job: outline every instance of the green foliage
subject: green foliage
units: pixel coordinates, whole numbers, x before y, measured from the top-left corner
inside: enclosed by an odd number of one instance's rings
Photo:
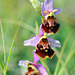
[[[49,75],[51,74],[49,68],[48,68],[46,59],[43,59],[39,57],[42,64],[45,68]]]
[[[7,61],[6,65],[5,69],[6,67],[4,74],[5,75],[6,75],[6,74],[8,67],[9,61],[11,54],[12,49],[14,44],[14,42],[16,38],[16,36],[20,27],[22,19],[21,20],[17,29],[12,42],[11,47],[9,52]]]
[[[61,74],[68,63],[72,57],[75,53],[75,50],[71,52],[70,51],[67,58],[64,64],[59,71],[58,75],[62,75]]]
[[[56,67],[54,74],[55,75],[57,75],[57,73],[59,66],[61,60],[64,50],[65,46],[66,46],[68,39],[69,41],[70,34],[67,39],[66,37],[66,39],[63,45],[59,56]]]
[[[36,33],[39,33],[39,26],[37,22],[37,20],[35,26],[36,24]]]
[[[0,62],[0,67],[2,70],[3,73],[4,71],[4,67],[1,61]]]
[[[38,25],[36,25],[37,27],[39,24],[39,27],[42,22],[40,21],[38,16],[40,16],[36,12],[31,5],[31,3],[27,0],[0,0],[0,15],[2,22],[2,27],[0,31],[1,31],[0,36],[0,67],[1,71],[0,73],[4,72],[4,60],[3,60],[5,57],[5,61],[8,60],[7,67],[7,75],[21,75],[25,73],[25,69],[27,68],[22,68],[20,69],[19,65],[18,67],[18,61],[23,59],[24,60],[28,60],[33,61],[33,55],[31,53],[34,48],[35,47],[24,47],[23,44],[24,40],[28,39],[34,36],[35,34],[35,24],[36,20],[37,20]],[[58,20],[58,22],[60,25],[60,29],[57,34],[49,36],[51,37],[51,38],[59,40],[61,44],[62,48],[63,49],[59,48],[53,48],[55,51],[56,56],[54,56],[51,60],[50,58],[47,62],[49,66],[48,66],[50,70],[50,73],[53,74],[54,74],[56,67],[57,63],[59,65],[57,71],[57,75],[61,73],[63,75],[74,75],[75,73],[75,64],[74,66],[75,60],[75,42],[74,42],[75,38],[75,25],[74,21],[75,21],[74,15],[75,10],[73,10],[73,8],[75,5],[75,1],[68,1],[60,0],[58,1],[54,0],[54,8],[59,7],[63,8],[62,9],[62,14],[60,14],[56,16]],[[14,43],[14,47],[12,43],[12,47],[11,45],[12,41],[14,35],[17,28],[17,26],[21,17],[22,15],[24,18],[22,24],[21,22],[21,26],[16,36],[16,38],[13,43]],[[70,32],[72,32],[70,38],[69,38],[66,36],[70,34]],[[41,11],[37,9],[40,7],[40,4],[38,8],[36,7],[35,7],[39,12]],[[66,39],[68,40],[66,44],[64,45]],[[9,54],[9,49],[10,49],[10,53]],[[9,58],[6,57],[9,55]],[[73,41],[74,43],[74,46],[73,45]],[[71,48],[72,46],[73,46],[73,48]],[[34,1],[33,3],[35,4]],[[12,54],[11,52],[12,50]],[[10,58],[10,62],[9,60]],[[59,63],[58,61],[59,59]],[[52,64],[53,62],[53,66]],[[37,30],[38,32],[38,29]],[[11,47],[11,50],[10,48]]]
[[[41,11],[40,2],[37,0],[30,0],[30,1],[37,12],[41,15]]]

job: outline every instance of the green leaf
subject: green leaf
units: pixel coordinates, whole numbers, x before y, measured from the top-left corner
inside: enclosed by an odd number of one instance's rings
[[[41,59],[43,58],[39,57],[42,64],[45,68],[48,73],[48,75],[50,75],[50,71],[47,65],[46,60],[47,59]]]
[[[59,58],[57,62],[57,64],[55,70],[54,75],[57,75],[58,70],[61,59],[64,51],[64,49],[66,45],[68,40],[69,40],[70,34],[69,35],[66,39],[62,47]]]
[[[3,73],[4,71],[4,67],[1,61],[0,62],[0,66],[2,70]]]
[[[72,73],[75,67],[75,63],[74,63],[72,68],[70,72],[70,75],[72,75]],[[75,61],[74,60],[74,62],[75,62]]]
[[[4,75],[6,75],[6,74],[8,67],[10,57],[11,53],[14,43],[16,36],[20,27],[21,23],[21,22],[23,18],[22,18],[17,29],[12,42],[11,46],[8,57],[6,67]]]
[[[0,75],[4,75],[3,74],[0,70]]]
[[[64,64],[59,71],[58,75],[62,75],[61,74],[68,63],[72,57],[75,53],[75,50],[71,51],[73,52],[69,52],[69,54]]]
[[[41,20],[45,19],[44,18],[41,14]]]
[[[36,22],[36,33],[39,33],[39,27],[37,21]]]
[[[55,50],[55,53],[58,59],[59,59],[59,56],[60,54],[56,48],[52,48]],[[65,66],[64,73],[65,71],[65,75],[69,75],[67,70]],[[60,62],[63,67],[64,63],[64,62],[62,58]]]
[[[2,38],[3,44],[4,56],[4,72],[5,70],[6,58],[5,46],[4,37],[3,29],[1,21],[1,18],[0,21],[1,28]]]

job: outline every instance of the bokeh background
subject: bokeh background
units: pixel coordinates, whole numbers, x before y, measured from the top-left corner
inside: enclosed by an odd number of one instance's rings
[[[18,64],[19,60],[28,60],[32,62],[34,58],[33,57],[32,51],[35,49],[34,47],[26,46],[23,45],[24,41],[25,40],[26,40],[34,36],[35,36],[36,27],[35,23],[37,20],[39,27],[41,23],[42,23],[40,15],[38,14],[32,6],[32,5],[29,0],[0,0],[0,16],[2,23],[4,34],[5,43],[6,55],[8,58],[8,55],[11,45],[14,35],[21,19],[23,16],[23,20],[17,35],[12,51],[10,59],[8,68],[7,75],[24,75],[25,71],[26,73],[26,68],[22,67],[19,67]],[[60,29],[57,34],[49,36],[51,37],[51,38],[59,40],[61,44],[62,47],[67,38],[68,40],[68,42],[67,42],[62,58],[64,62],[65,62],[68,55],[71,50],[72,52],[75,48],[75,9],[74,11],[75,7],[75,1],[73,0],[52,0],[54,1],[53,5],[53,9],[54,8],[60,7],[62,9],[62,13],[57,15],[58,16],[56,16],[60,25]],[[68,63],[66,67],[68,71],[69,75],[74,75],[75,73],[75,54],[74,54],[70,61]],[[57,62],[58,59],[56,55],[53,55],[55,56],[51,59],[47,59],[47,62],[50,70],[53,75]],[[3,64],[3,56],[4,58],[3,49],[2,38],[1,27],[0,28],[0,62],[1,60]],[[58,51],[59,53],[61,50],[61,48],[56,48]],[[68,36],[70,36],[69,39],[68,38]],[[42,3],[42,0],[38,0],[41,1]],[[1,68],[0,70],[1,72]],[[61,68],[61,65],[60,66]]]

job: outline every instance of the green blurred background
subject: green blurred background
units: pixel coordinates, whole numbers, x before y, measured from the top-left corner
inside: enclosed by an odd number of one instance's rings
[[[32,51],[36,48],[28,46],[25,47],[23,44],[25,39],[26,40],[34,36],[35,36],[35,30],[36,32],[35,28],[36,28],[35,22],[37,21],[40,27],[41,22],[42,23],[40,15],[36,12],[32,6],[32,5],[29,0],[0,0],[0,16],[2,23],[4,34],[5,44],[6,54],[7,57],[11,46],[12,41],[17,28],[22,17],[23,17],[23,20],[17,35],[13,48],[11,55],[9,64],[8,68],[7,75],[24,75],[25,71],[26,73],[26,68],[22,67],[19,67],[18,64],[19,60],[28,60],[32,62],[34,58],[33,57]],[[75,48],[75,1],[73,0],[54,0],[53,7],[54,8],[60,7],[62,9],[62,13],[56,16],[58,20],[58,21],[60,24],[60,29],[57,34],[49,36],[52,37],[50,38],[56,39],[60,41],[61,45],[62,46],[63,46],[64,41],[66,40],[69,34],[71,34],[66,45],[62,58],[65,62],[66,60],[66,59],[70,51],[73,51]],[[74,75],[75,75],[75,53],[74,55],[69,62],[66,67],[68,70],[69,74]],[[47,59],[47,62],[52,74],[53,74],[57,63],[57,58],[55,54],[54,57],[51,59]],[[1,30],[1,26],[0,28],[0,62],[1,60],[3,64],[3,61],[4,56],[3,52],[2,35]],[[61,48],[56,48],[60,53],[61,49],[62,47],[61,46]],[[43,0],[39,0],[41,1]],[[73,49],[72,47],[73,45]],[[1,68],[0,70],[1,72]],[[71,72],[72,70],[72,74]],[[61,65],[60,66],[61,68]]]

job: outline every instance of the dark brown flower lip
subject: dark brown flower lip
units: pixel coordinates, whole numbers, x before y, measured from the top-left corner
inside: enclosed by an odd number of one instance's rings
[[[57,19],[55,17],[54,19],[54,24],[52,23],[53,24],[49,24],[49,21],[45,19],[43,21],[42,26],[42,30],[47,33],[52,33],[56,34],[58,31],[60,27],[60,25],[61,24],[57,23]]]
[[[47,47],[42,46],[44,45],[39,43],[38,43],[36,47],[36,49],[35,53],[41,57],[41,58],[45,59],[47,57],[52,58],[54,56],[55,52],[52,48],[51,50],[50,44],[49,42]]]
[[[37,69],[35,69],[31,66],[33,66],[33,64],[29,64],[28,69],[27,67],[28,71],[28,72],[24,74],[29,75],[41,75],[40,71],[35,67]]]
[[[48,15],[47,20],[49,20],[49,22],[53,22],[54,20],[54,16],[52,15],[53,16],[49,16]]]

